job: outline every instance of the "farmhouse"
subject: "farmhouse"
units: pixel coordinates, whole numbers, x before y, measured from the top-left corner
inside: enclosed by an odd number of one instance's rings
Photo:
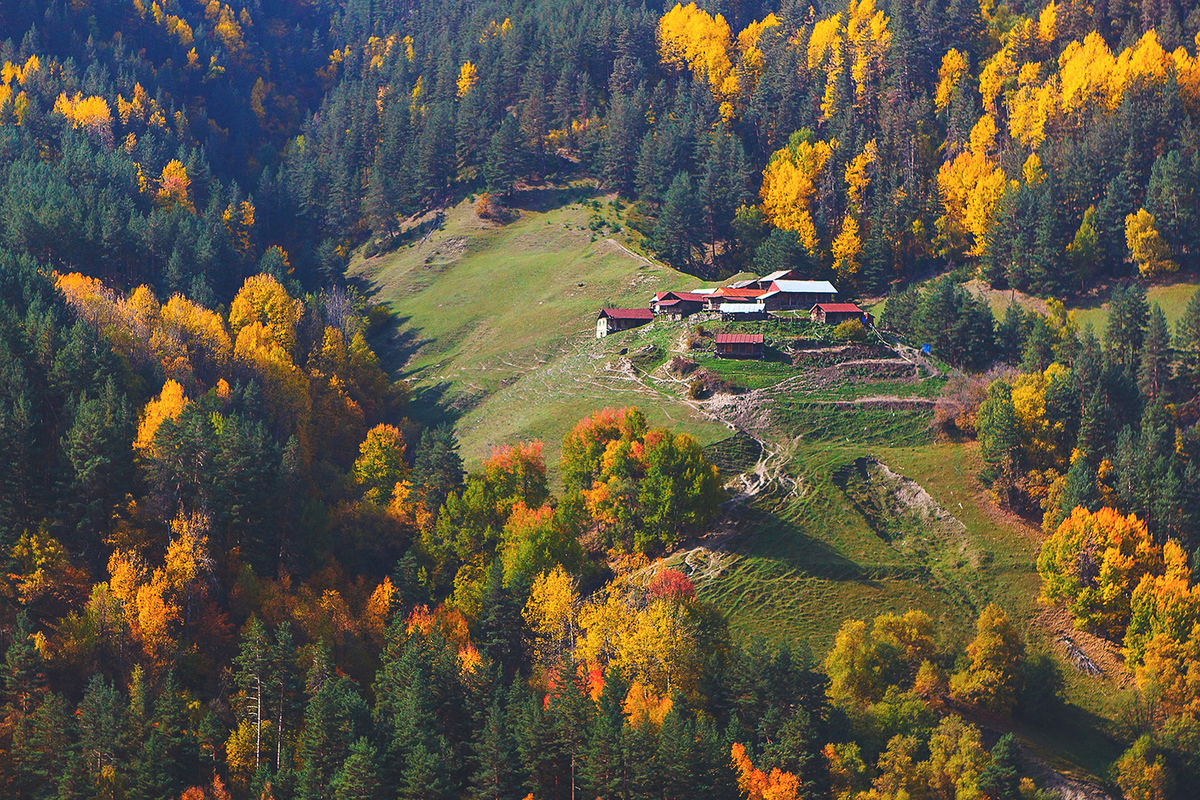
[[[763,334],[749,334],[721,333],[716,335],[716,356],[721,357],[744,358],[764,358],[764,339]]]
[[[707,297],[706,310],[718,310],[723,305],[735,303],[744,303],[751,304],[758,303],[763,291],[755,288],[743,288],[721,287]]]
[[[759,298],[766,306],[767,310],[795,309],[810,310],[814,304],[830,303],[838,292],[829,281],[777,279],[771,282],[769,287]]]
[[[649,306],[655,315],[662,315],[668,319],[677,320],[683,319],[703,309],[708,301],[708,296],[686,292],[661,292],[656,294]]]
[[[653,320],[653,312],[648,309],[639,309],[605,308],[599,312],[596,325],[596,338],[603,338],[610,334],[647,324]]]
[[[847,321],[857,319],[867,325],[873,325],[873,317],[853,303],[817,303],[810,309],[810,317],[812,321],[827,324],[835,325]]]

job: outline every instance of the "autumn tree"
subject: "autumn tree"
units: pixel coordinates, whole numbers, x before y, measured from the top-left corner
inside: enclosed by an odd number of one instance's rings
[[[1112,508],[1102,508],[1095,513],[1077,507],[1044,544],[1038,559],[1038,570],[1043,582],[1042,597],[1049,602],[1066,602],[1078,627],[1095,629],[1113,638],[1122,637],[1129,620],[1131,595],[1143,576],[1162,569],[1162,550],[1154,544],[1144,523],[1134,515],[1123,516]]]
[[[994,604],[990,604],[982,613],[977,623],[975,639],[967,646],[967,653],[970,663],[967,669],[952,676],[950,683],[951,692],[955,697],[999,713],[1007,713],[1012,710],[1021,688],[1020,682],[1024,656],[1024,646],[1019,635],[1004,611]]]

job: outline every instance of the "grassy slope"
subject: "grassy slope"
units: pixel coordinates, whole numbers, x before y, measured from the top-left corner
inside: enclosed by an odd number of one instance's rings
[[[703,286],[697,279],[631,255],[607,236],[593,235],[588,226],[595,212],[582,202],[555,203],[565,198],[549,192],[532,197],[516,221],[501,227],[479,220],[468,201],[450,210],[443,225],[425,243],[409,245],[383,257],[356,261],[350,271],[390,306],[400,324],[391,349],[394,371],[410,379],[418,395],[417,414],[437,401],[460,414],[457,425],[468,467],[477,466],[494,445],[538,437],[545,441],[549,463],[556,464],[560,438],[575,421],[599,409],[645,401],[636,384],[605,373],[617,350],[639,340],[644,331],[630,331],[598,342],[594,337],[595,314],[601,306],[645,307],[652,292]],[[705,444],[727,434],[725,429],[682,409],[669,416],[659,408],[646,408],[653,423],[685,427]]]
[[[806,647],[820,659],[847,618],[870,618],[885,610],[924,609],[939,620],[945,638],[962,643],[969,637],[978,608],[996,601],[1021,623],[1032,649],[1048,648],[1047,635],[1037,623],[1036,534],[997,513],[976,480],[978,454],[972,446],[932,443],[927,431],[928,412],[832,408],[815,401],[877,395],[931,396],[940,388],[941,378],[913,383],[846,384],[807,391],[796,386],[773,399],[768,436],[785,454],[787,473],[798,477],[800,492],[759,498],[745,513],[741,534],[719,558],[722,570],[715,577],[699,579],[700,591],[728,614],[735,633]],[[397,313],[399,324],[392,347],[395,371],[411,380],[417,392],[416,413],[436,402],[453,410],[468,467],[476,467],[492,445],[540,437],[553,473],[562,434],[580,417],[605,406],[639,404],[654,423],[690,431],[704,444],[727,438],[730,432],[681,400],[686,387],[661,380],[664,363],[687,324],[655,324],[599,340],[593,339],[595,310],[602,305],[644,306],[650,292],[695,286],[697,280],[633,256],[587,229],[593,210],[578,204],[549,205],[525,210],[517,221],[500,229],[480,222],[466,203],[450,211],[443,226],[426,243],[354,265],[353,272]],[[872,456],[920,484],[967,527],[964,538],[952,542],[925,535],[895,544],[883,540],[834,481],[836,471],[860,456]],[[1110,726],[1116,689],[1110,681],[1085,678],[1066,666],[1071,707],[1054,729],[1021,731],[1026,741],[1059,766],[1099,775],[1119,752],[1101,730]],[[726,362],[698,356],[695,360],[745,387],[769,387],[796,373],[786,361]]]

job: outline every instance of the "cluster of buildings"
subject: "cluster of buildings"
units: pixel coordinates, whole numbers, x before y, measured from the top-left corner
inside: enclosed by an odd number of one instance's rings
[[[596,334],[599,338],[648,323],[657,318],[681,320],[698,313],[718,314],[723,321],[748,321],[767,320],[779,311],[807,311],[812,320],[824,324],[836,324],[857,318],[867,325],[873,324],[872,316],[854,304],[834,302],[838,291],[830,282],[803,279],[793,271],[779,271],[763,277],[741,281],[719,288],[655,293],[647,308],[602,308],[597,317]],[[717,338],[717,354],[739,357],[762,356],[762,334],[719,334]],[[741,339],[757,339],[753,343]]]

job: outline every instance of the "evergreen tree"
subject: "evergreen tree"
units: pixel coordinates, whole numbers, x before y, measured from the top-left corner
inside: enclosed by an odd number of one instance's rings
[[[599,698],[597,710],[588,731],[586,765],[582,773],[582,784],[589,794],[598,797],[619,797],[624,795],[629,781],[625,763],[625,719],[623,703],[628,691],[628,685],[617,670],[611,668],[605,677],[604,687]]]
[[[432,514],[436,513],[451,492],[459,491],[462,487],[464,473],[462,460],[458,453],[458,443],[452,426],[442,423],[435,427],[426,428],[416,450],[411,477],[414,486],[422,495],[426,510]]]
[[[487,159],[484,166],[484,174],[489,190],[506,198],[511,194],[515,181],[523,172],[523,152],[518,121],[511,115],[507,115],[492,137],[487,152]]]
[[[524,646],[524,622],[522,618],[523,598],[517,594],[521,586],[504,587],[504,571],[502,561],[497,558],[493,562],[488,574],[483,603],[483,611],[479,623],[481,644],[484,652],[495,666],[498,675],[509,679],[516,671],[522,661]]]
[[[255,729],[255,759],[254,764],[256,771],[262,764],[264,725],[269,725],[272,717],[269,707],[271,690],[273,684],[271,642],[266,628],[258,617],[252,616],[244,630],[240,649],[234,663],[236,668],[235,679],[241,692],[238,705],[244,718],[249,720]]]
[[[476,767],[471,777],[471,788],[468,796],[474,800],[500,800],[517,796],[517,782],[514,774],[515,748],[501,696],[497,697],[483,714],[482,723],[475,735],[472,749]]]
[[[1189,301],[1177,323],[1174,344],[1176,356],[1176,374],[1182,383],[1182,387],[1190,396],[1200,392],[1200,290]]]
[[[1001,737],[991,752],[991,762],[980,772],[978,787],[992,800],[1019,800],[1022,796],[1019,786],[1019,751],[1013,735],[1009,733]]]
[[[199,750],[197,741],[191,731],[186,707],[181,696],[173,674],[169,674],[154,704],[154,712],[150,722],[149,731],[135,763],[135,772],[132,795],[149,800],[177,796],[194,779],[199,767]]]
[[[335,775],[330,786],[334,800],[375,800],[379,797],[380,789],[376,765],[376,752],[367,739],[359,737],[350,747],[349,755]]]
[[[352,746],[359,738],[365,726],[368,710],[352,681],[346,677],[326,676],[315,671],[310,673],[310,685],[316,687],[308,702],[297,750],[298,761],[301,765],[298,777],[297,796],[303,800],[331,800],[334,796],[331,784],[335,775],[347,759]],[[325,670],[314,661],[314,670]]]
[[[685,269],[692,267],[694,249],[697,244],[696,234],[701,218],[701,208],[697,202],[690,175],[681,172],[675,175],[665,196],[654,232],[654,241],[657,252],[670,263]]]
[[[1138,357],[1143,345],[1148,315],[1145,290],[1137,284],[1132,284],[1114,289],[1109,301],[1109,317],[1106,335],[1106,344],[1115,362],[1129,370],[1136,370]]]
[[[1155,302],[1151,309],[1144,342],[1141,353],[1138,375],[1138,386],[1141,393],[1148,402],[1156,402],[1165,398],[1169,392],[1171,354],[1170,349],[1170,334],[1166,319],[1159,305]]]
[[[100,675],[95,675],[89,682],[77,711],[77,723],[79,731],[79,744],[86,763],[93,775],[98,776],[105,767],[119,764],[117,746],[122,740],[122,721],[119,698],[116,689]]]
[[[37,699],[45,690],[45,676],[41,669],[41,660],[32,640],[33,634],[32,625],[27,611],[23,610],[17,614],[11,642],[6,651],[4,676],[5,702],[10,714],[24,715],[30,713],[37,703]]]
[[[20,716],[12,733],[10,752],[18,796],[32,798],[54,798],[56,784],[63,770],[62,757],[71,750],[69,710],[65,701],[59,694],[51,693],[46,695],[36,710],[29,716]]]

